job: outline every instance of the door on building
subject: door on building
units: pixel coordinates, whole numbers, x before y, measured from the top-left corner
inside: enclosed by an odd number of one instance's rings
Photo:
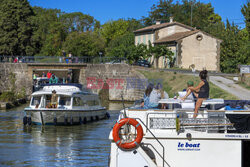
[[[198,70],[203,70],[205,67],[205,58],[203,57],[193,57],[193,64],[195,65],[195,69]]]

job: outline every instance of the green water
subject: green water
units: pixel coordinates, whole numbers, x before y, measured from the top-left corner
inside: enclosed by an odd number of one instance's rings
[[[0,111],[0,166],[54,166],[82,166],[91,167],[93,166],[104,167],[108,166],[108,162],[110,150],[110,142],[108,138],[110,132],[118,116],[119,110],[123,108],[121,103],[115,103],[110,106],[111,110],[107,111],[110,113],[110,119],[89,123],[84,125],[68,126],[38,126],[24,127],[22,123],[23,113],[24,106],[6,111]]]

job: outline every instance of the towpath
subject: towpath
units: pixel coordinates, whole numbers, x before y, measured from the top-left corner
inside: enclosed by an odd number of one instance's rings
[[[210,81],[214,84],[228,92],[234,95],[240,99],[243,100],[250,100],[250,91],[247,89],[242,87],[237,84],[233,83],[235,82],[231,80],[220,76],[209,76],[209,81]]]
[[[233,83],[235,82],[231,80],[224,77],[222,76],[233,76],[237,77],[239,75],[235,74],[231,74],[217,73],[209,73],[209,81],[210,81],[217,86],[226,91],[232,94],[242,100],[250,100],[250,91],[247,89],[242,87],[237,84]],[[160,69],[167,72],[173,72],[182,73],[188,75],[194,75],[198,77],[199,77],[199,72],[197,71],[194,73],[193,73],[189,70],[184,70],[166,69]],[[153,70],[150,68],[146,68],[138,67],[134,66],[135,69],[139,70],[148,71]]]

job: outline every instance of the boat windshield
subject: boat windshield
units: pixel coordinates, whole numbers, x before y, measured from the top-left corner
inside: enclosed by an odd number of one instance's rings
[[[88,100],[87,103],[88,106],[95,106],[99,105],[99,101],[97,100]]]
[[[38,107],[40,103],[41,100],[41,96],[33,96],[31,104],[31,106],[37,106]]]
[[[71,104],[71,97],[69,96],[60,96],[59,103],[59,105],[64,106],[70,106]]]
[[[74,97],[73,100],[73,106],[84,106],[84,103],[80,97]]]

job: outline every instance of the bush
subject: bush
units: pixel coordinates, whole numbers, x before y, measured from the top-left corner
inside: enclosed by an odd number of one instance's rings
[[[16,94],[16,98],[19,99],[25,98],[26,96],[26,92],[25,88],[22,88],[21,91]]]
[[[15,99],[15,93],[11,91],[6,91],[8,92],[3,92],[0,97],[0,101],[9,102],[11,101],[12,103]]]

